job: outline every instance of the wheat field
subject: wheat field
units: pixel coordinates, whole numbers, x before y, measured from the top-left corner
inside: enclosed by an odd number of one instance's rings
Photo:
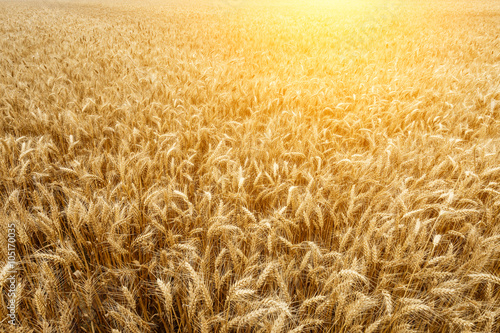
[[[157,0],[148,2],[104,0],[100,1],[0,1],[0,332],[273,332],[500,332],[500,3],[496,1],[311,1]],[[9,280],[11,256],[16,260],[15,283]],[[11,301],[15,303],[15,326],[9,319]]]

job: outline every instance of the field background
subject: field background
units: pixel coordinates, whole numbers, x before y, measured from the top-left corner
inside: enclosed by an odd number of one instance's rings
[[[18,268],[16,296],[18,332],[370,332],[500,332],[500,1],[358,1],[347,5],[340,2],[220,1],[132,1],[0,2],[0,302],[1,331],[12,332],[7,320],[7,224],[16,223]]]

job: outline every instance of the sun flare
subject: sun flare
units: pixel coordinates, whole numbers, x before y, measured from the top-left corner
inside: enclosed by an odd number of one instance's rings
[[[89,0],[0,1],[0,332],[203,332],[379,332],[500,332],[500,85],[500,2],[485,0],[464,1],[216,0]]]

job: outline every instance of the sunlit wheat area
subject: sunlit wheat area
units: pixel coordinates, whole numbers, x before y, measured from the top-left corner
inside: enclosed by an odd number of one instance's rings
[[[500,2],[495,0],[453,1],[365,1],[165,0],[1,1],[0,9],[0,332],[86,333],[221,332],[234,333],[271,332],[387,333],[392,332],[500,332]]]

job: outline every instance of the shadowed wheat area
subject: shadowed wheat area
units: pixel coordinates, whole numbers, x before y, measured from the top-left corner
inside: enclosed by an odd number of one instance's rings
[[[500,5],[497,1],[341,2],[190,1],[0,2],[0,331],[5,332],[445,332],[500,332]],[[15,329],[9,322],[9,262],[12,224],[15,228]]]

